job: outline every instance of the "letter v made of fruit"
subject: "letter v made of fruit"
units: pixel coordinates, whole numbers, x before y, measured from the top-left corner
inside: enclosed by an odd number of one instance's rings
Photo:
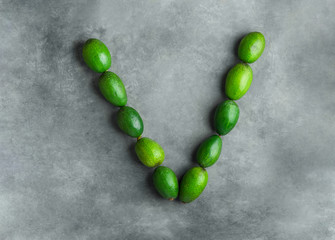
[[[207,172],[205,168],[212,166],[219,158],[222,146],[222,136],[228,134],[235,126],[239,117],[239,108],[235,101],[241,98],[248,90],[251,84],[253,76],[252,68],[247,63],[253,63],[261,56],[265,47],[265,37],[259,32],[251,32],[242,39],[239,45],[238,52],[238,56],[242,62],[235,65],[228,73],[226,78],[225,89],[226,95],[230,100],[224,101],[217,106],[214,117],[214,125],[216,134],[211,136],[201,143],[196,154],[196,159],[199,166],[189,169],[184,175],[179,186],[178,180],[174,172],[169,168],[164,166],[160,166],[164,160],[165,156],[164,150],[158,143],[151,139],[146,137],[142,137],[143,129],[143,122],[141,116],[134,108],[127,106],[127,95],[123,82],[115,73],[108,71],[111,65],[111,55],[104,43],[97,39],[89,39],[84,43],[82,56],[88,67],[94,71],[102,74],[99,79],[99,88],[104,98],[115,106],[120,108],[117,114],[117,123],[120,129],[129,136],[137,139],[135,147],[135,151],[140,161],[146,166],[152,168],[156,167],[153,174],[153,182],[155,187],[161,196],[167,199],[172,200],[176,199],[179,194],[179,199],[185,203],[191,202],[200,196],[207,184],[208,176]]]

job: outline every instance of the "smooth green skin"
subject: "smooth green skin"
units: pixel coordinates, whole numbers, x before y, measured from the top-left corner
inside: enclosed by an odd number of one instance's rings
[[[136,110],[132,108],[127,106],[122,106],[124,107],[121,107],[117,114],[117,123],[120,129],[129,136],[137,138],[140,137],[143,132],[143,128],[144,128],[142,119],[139,114]]]
[[[238,55],[241,60],[247,63],[252,63],[256,61],[262,54],[264,50],[265,46],[265,39],[262,33],[258,32],[252,32],[248,34],[241,40],[238,50]]]
[[[174,200],[178,196],[179,188],[178,180],[175,174],[170,168],[164,166],[160,166],[155,169],[155,170],[153,174],[153,182],[156,189],[162,197],[170,200]]]
[[[99,79],[99,88],[103,96],[111,103],[116,106],[125,106],[127,103],[127,96],[126,91],[121,79],[114,73],[112,72],[107,71],[103,73]]]
[[[238,63],[229,71],[226,79],[225,88],[226,94],[229,98],[233,100],[237,100],[241,98],[248,90],[252,82],[253,77],[253,73],[251,68],[248,64],[244,63]]]
[[[220,155],[222,147],[222,139],[217,135],[213,135],[205,140],[200,146],[197,151],[196,156],[197,161],[200,166],[204,168],[211,166],[216,163]]]
[[[154,167],[158,166],[164,161],[165,155],[163,148],[156,142],[149,138],[143,137],[145,138],[140,138],[137,142],[135,146],[135,151],[139,159],[145,166],[150,167]]]
[[[234,128],[238,121],[239,115],[239,108],[238,106],[234,101],[230,100],[226,100],[217,106],[214,117],[214,125],[216,132],[220,135],[225,135],[227,134]]]
[[[200,167],[193,167],[187,171],[183,177],[180,185],[180,189],[179,198],[182,202],[187,203],[191,202],[198,198],[205,188],[207,184],[208,179],[208,175],[206,170],[204,168]]]
[[[100,73],[101,73],[109,69],[111,65],[111,57],[110,53],[108,49],[105,45],[104,43],[97,39],[92,39],[87,40],[84,45],[82,54],[85,62],[88,66],[90,68],[94,71]]]

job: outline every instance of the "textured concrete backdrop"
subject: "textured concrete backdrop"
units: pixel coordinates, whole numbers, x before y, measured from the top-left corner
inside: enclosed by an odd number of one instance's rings
[[[335,240],[335,234],[335,56],[335,0],[287,0],[280,1],[252,0],[173,0],[87,1],[0,0],[0,225],[0,240],[146,239],[309,240]],[[241,112],[239,122],[233,131],[223,138],[223,151],[218,163],[208,169],[209,181],[206,189],[199,199],[187,205],[162,199],[154,190],[151,183],[152,170],[141,165],[134,154],[134,140],[121,133],[117,128],[113,119],[117,110],[101,97],[96,87],[99,74],[95,74],[84,65],[81,56],[82,42],[93,36],[105,42],[112,54],[112,70],[122,78],[126,86],[130,105],[137,109],[143,118],[145,126],[144,135],[156,140],[164,147],[166,154],[164,165],[172,168],[179,177],[194,164],[194,151],[201,141],[213,133],[211,123],[214,107],[224,99],[222,84],[225,74],[238,60],[236,54],[237,45],[242,36],[251,31],[260,31],[264,33],[267,43],[263,56],[253,64],[254,80],[248,93],[238,102]]]

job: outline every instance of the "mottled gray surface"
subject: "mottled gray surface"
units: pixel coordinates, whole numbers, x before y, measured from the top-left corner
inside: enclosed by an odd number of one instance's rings
[[[248,0],[187,0],[74,1],[0,0],[0,225],[0,240],[144,239],[311,240],[335,240],[335,79],[335,0],[287,0],[282,1]],[[209,169],[209,183],[199,199],[187,205],[162,199],[156,194],[150,182],[152,170],[141,165],[134,154],[133,147],[135,140],[124,135],[117,128],[113,119],[117,110],[101,97],[96,87],[98,75],[89,70],[82,62],[80,54],[82,42],[93,36],[105,42],[112,54],[113,61],[111,69],[123,79],[129,96],[129,105],[135,107],[142,115],[145,125],[144,135],[155,139],[164,147],[166,154],[164,165],[171,167],[179,177],[194,164],[194,152],[198,144],[214,132],[210,123],[214,107],[223,100],[222,81],[228,69],[238,61],[236,54],[237,43],[245,33],[258,30],[264,33],[267,43],[263,56],[253,65],[254,80],[248,93],[238,102],[241,113],[236,129],[223,138],[223,152],[217,164]]]

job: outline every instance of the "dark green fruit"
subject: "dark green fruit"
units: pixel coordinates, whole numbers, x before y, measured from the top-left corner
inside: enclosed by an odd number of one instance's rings
[[[206,170],[204,168],[200,167],[193,167],[187,171],[183,177],[180,185],[180,189],[179,198],[182,202],[187,203],[191,202],[197,198],[198,198],[205,188],[207,184],[208,179],[208,175]]]
[[[99,88],[103,96],[111,103],[116,106],[125,106],[127,103],[127,96],[125,88],[121,80],[116,74],[112,72],[107,71],[103,73],[99,79]]]
[[[233,129],[237,122],[239,117],[239,108],[237,104],[234,101],[230,100],[226,100],[217,106],[214,117],[214,125],[216,132],[220,135],[225,135],[227,134]]]
[[[82,52],[84,60],[88,66],[90,68],[94,71],[100,73],[101,73],[109,69],[111,65],[111,57],[110,53],[108,49],[105,45],[104,43],[97,39],[88,39],[85,43],[83,48],[83,52]]]
[[[143,123],[142,119],[139,114],[136,110],[132,108],[127,106],[122,106],[124,107],[121,107],[117,114],[117,123],[120,129],[128,135],[132,137],[134,137],[138,138],[143,132]]]
[[[163,148],[156,142],[148,138],[144,137],[145,138],[140,138],[137,142],[135,146],[135,151],[138,157],[143,164],[148,167],[154,167],[158,166],[164,161],[165,155]]]
[[[155,170],[153,174],[153,182],[156,189],[160,194],[163,197],[170,200],[177,198],[179,190],[178,180],[175,174],[170,168],[164,166],[160,166],[155,169]]]
[[[256,61],[262,54],[264,50],[265,46],[265,39],[262,33],[258,32],[252,32],[248,34],[241,40],[238,50],[238,55],[241,60],[247,63],[252,63]]]
[[[211,166],[217,161],[220,155],[222,146],[222,142],[221,138],[217,135],[213,135],[205,140],[200,146],[197,151],[196,156],[197,161],[200,166],[204,168]]]
[[[230,99],[237,100],[241,98],[248,90],[252,82],[253,77],[253,73],[251,68],[248,64],[244,63],[238,63],[229,71],[226,79],[225,88],[226,94]]]

